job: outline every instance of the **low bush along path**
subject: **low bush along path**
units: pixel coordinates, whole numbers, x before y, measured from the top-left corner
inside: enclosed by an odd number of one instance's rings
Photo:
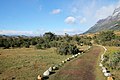
[[[55,73],[57,74],[51,75],[52,76],[48,79],[51,80],[96,80],[96,77],[98,74],[97,75],[95,74],[96,66],[98,62],[98,58],[102,50],[101,51],[101,47],[97,46],[93,46],[95,47],[92,47],[90,51],[86,53],[82,56],[70,62],[65,64],[63,68],[62,68],[58,71]]]

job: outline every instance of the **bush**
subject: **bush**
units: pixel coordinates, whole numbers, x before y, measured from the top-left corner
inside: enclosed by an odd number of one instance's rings
[[[104,56],[104,62],[103,60],[104,65],[105,65],[110,68],[113,69],[119,70],[120,68],[120,52],[113,52],[115,53],[110,54],[112,55],[108,54]]]
[[[24,48],[29,48],[30,46],[30,45],[27,41],[24,46],[26,47]]]
[[[36,47],[38,49],[42,49],[42,45],[41,44],[37,44]]]
[[[61,43],[60,47],[57,48],[57,52],[62,55],[65,54],[63,55],[72,54],[77,54],[79,51],[77,47],[75,45],[66,43]]]

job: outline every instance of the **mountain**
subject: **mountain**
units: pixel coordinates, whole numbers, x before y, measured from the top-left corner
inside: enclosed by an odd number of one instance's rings
[[[84,33],[93,33],[107,30],[120,30],[120,7],[119,7],[115,9],[112,15],[107,17],[107,18],[99,20],[98,22],[87,31]]]

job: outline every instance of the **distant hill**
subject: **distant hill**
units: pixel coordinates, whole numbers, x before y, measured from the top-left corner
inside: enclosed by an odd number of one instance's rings
[[[107,18],[99,20],[98,22],[87,31],[84,33],[94,33],[107,30],[120,30],[120,7],[118,8],[116,8],[111,16],[108,16]]]

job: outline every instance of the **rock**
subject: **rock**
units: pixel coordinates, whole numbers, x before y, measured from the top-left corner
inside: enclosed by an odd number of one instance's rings
[[[70,61],[70,58],[67,58],[67,61]]]
[[[50,73],[49,70],[46,70],[43,74],[44,77],[48,77]]]
[[[78,53],[79,56],[81,53]]]
[[[73,55],[72,58],[75,58],[75,55]]]
[[[102,67],[103,66],[102,63],[99,63],[99,66]]]
[[[102,72],[105,73],[108,71],[105,69],[103,69]]]
[[[59,69],[58,65],[54,65],[56,66],[53,66],[53,70],[58,70]]]
[[[79,56],[77,55],[79,54],[75,54],[75,57]]]
[[[104,73],[104,76],[108,77],[111,76],[111,73]]]
[[[104,67],[102,67],[102,70],[107,69]]]
[[[52,67],[51,67],[48,69],[50,73],[51,71],[52,73]]]
[[[62,63],[65,63],[65,61],[62,61]]]
[[[41,75],[38,75],[37,80],[42,80],[42,79]]]

